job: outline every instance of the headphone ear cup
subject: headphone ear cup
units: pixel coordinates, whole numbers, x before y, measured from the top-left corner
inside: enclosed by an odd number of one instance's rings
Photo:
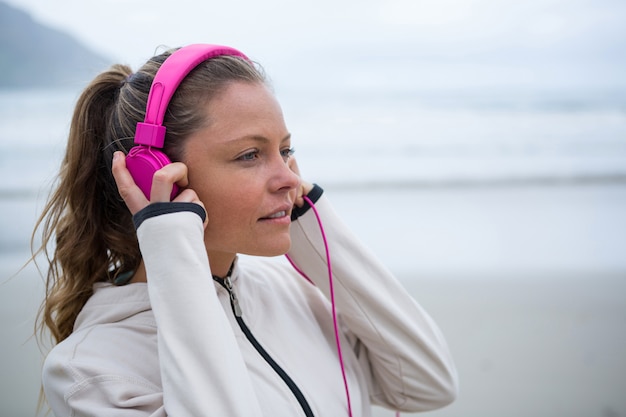
[[[126,166],[134,180],[136,184],[144,194],[149,201],[153,178],[154,174],[160,169],[171,162],[167,156],[162,151],[146,146],[141,145],[131,148],[126,158]],[[170,199],[172,201],[179,191],[178,186],[174,183]]]

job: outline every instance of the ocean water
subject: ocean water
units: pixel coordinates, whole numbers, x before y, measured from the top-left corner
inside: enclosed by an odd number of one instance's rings
[[[325,184],[350,188],[367,186],[408,187],[555,182],[583,182],[624,181],[626,177],[626,92],[602,93],[537,94],[533,95],[495,93],[487,94],[415,92],[411,94],[356,93],[342,92],[330,96],[315,94],[304,96],[278,92],[287,123],[293,135],[299,163],[308,169],[305,173]],[[77,91],[46,91],[0,92],[0,172],[12,179],[0,185],[0,196],[30,194],[40,191],[56,168],[62,153]]]
[[[619,390],[626,384],[626,298],[626,255],[626,94],[601,92],[469,93],[416,92],[399,94],[337,92],[298,94],[277,89],[303,176],[323,186],[338,212],[361,239],[377,253],[440,324],[457,359],[463,389],[458,401],[447,409],[426,415],[503,416],[626,416],[626,404]],[[34,266],[19,269],[28,256],[30,235],[62,157],[76,91],[0,92],[0,225],[0,325],[5,336],[0,344],[0,415],[14,417],[33,416],[38,393],[41,356],[31,334],[43,287]],[[376,417],[389,416],[393,413],[377,410]]]
[[[624,179],[626,172],[626,95],[580,93],[567,95],[541,94],[531,95],[494,93],[490,95],[416,93],[403,95],[378,94],[366,95],[340,95],[334,100],[286,100],[287,119],[294,127],[298,157],[326,182],[347,187],[379,185],[387,187],[411,187],[461,185],[582,182]]]
[[[412,214],[427,216],[430,225],[439,224],[452,236],[469,248],[466,258],[477,258],[477,248],[494,248],[499,243],[492,237],[507,229],[511,235],[522,235],[534,226],[554,232],[546,239],[556,245],[571,246],[578,255],[555,259],[555,268],[598,255],[594,266],[626,267],[626,257],[612,255],[617,243],[612,235],[622,231],[619,199],[608,191],[626,188],[626,95],[619,92],[503,93],[450,93],[418,92],[398,94],[339,92],[332,94],[283,92],[278,93],[293,140],[299,165],[304,177],[323,186],[352,221],[369,216],[358,216],[348,200],[356,196],[376,192],[391,203],[381,218],[388,229],[399,231],[417,221]],[[36,215],[41,209],[61,160],[77,91],[0,91],[0,174],[5,180],[0,185],[0,251],[25,251]],[[434,201],[445,192],[451,197],[440,204],[466,206],[457,223],[438,215],[445,211],[436,206],[430,214],[424,201]],[[519,200],[515,211],[480,220],[469,217],[472,210],[487,213],[502,199]],[[543,265],[545,256],[532,249],[529,257],[517,253],[503,254],[511,258],[510,267],[517,267],[519,263]],[[604,254],[589,250],[590,242],[607,241]],[[555,200],[549,204],[542,196],[533,206],[531,189]],[[354,224],[367,235],[378,226]],[[491,203],[478,197],[486,190],[494,196]],[[440,253],[424,264],[435,264],[447,254]],[[589,234],[573,235],[583,225]],[[399,258],[396,249],[382,256]],[[358,212],[369,213],[368,206],[359,205]],[[469,234],[476,240],[472,246],[466,241]],[[415,224],[412,229],[435,230]],[[438,233],[427,241],[441,241]],[[533,246],[532,239],[527,236],[526,246]],[[489,249],[484,256],[489,257],[494,253]],[[380,240],[372,236],[373,245]],[[610,227],[616,221],[620,227]]]

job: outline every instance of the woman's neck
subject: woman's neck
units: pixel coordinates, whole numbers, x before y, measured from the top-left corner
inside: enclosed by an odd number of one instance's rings
[[[217,252],[209,252],[208,257],[212,275],[217,277],[224,278],[230,273],[236,255],[232,254]]]
[[[142,282],[143,283],[147,282],[147,276],[144,263],[142,259],[139,265],[129,283],[138,283]]]
[[[229,274],[236,255],[223,253],[210,253],[208,255],[212,275],[222,278],[224,278]],[[145,266],[142,260],[129,283],[147,282],[147,276]]]

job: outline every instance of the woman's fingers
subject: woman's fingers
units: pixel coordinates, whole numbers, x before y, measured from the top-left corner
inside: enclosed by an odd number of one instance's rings
[[[116,182],[119,194],[122,198],[133,215],[149,204],[149,202],[143,193],[136,184],[127,168],[126,169],[125,155],[122,151],[118,151],[114,153],[112,167],[112,173]]]
[[[150,202],[169,202],[171,197],[172,191],[174,184],[184,187],[188,185],[187,170],[187,166],[184,164],[179,162],[175,162],[166,165],[162,168],[155,172],[152,182],[150,197]]]
[[[303,195],[307,195],[312,189],[313,185],[301,179],[300,184],[295,191],[294,200],[294,204],[298,207],[303,207],[304,203]],[[299,176],[300,176],[300,172],[295,157],[291,156],[288,161],[288,165],[291,170]]]
[[[294,202],[295,206],[302,207],[304,204],[304,200],[303,196],[306,196],[312,190],[313,186],[312,184],[304,181],[301,181],[300,185],[297,189],[296,192],[296,196]]]
[[[119,151],[114,154],[112,166],[112,172],[118,188],[118,191],[133,215],[151,203],[158,202],[169,202],[174,184],[183,187],[188,186],[187,168],[185,164],[177,162],[166,165],[154,174],[152,184],[150,196],[150,200],[148,200],[142,191],[136,184],[132,176],[126,167],[126,157],[123,152]],[[192,202],[204,206],[195,192],[189,189],[184,189],[173,201]]]

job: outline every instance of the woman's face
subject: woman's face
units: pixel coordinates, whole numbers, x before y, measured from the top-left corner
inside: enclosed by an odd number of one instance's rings
[[[291,140],[278,102],[265,85],[255,83],[233,82],[206,106],[208,126],[189,137],[185,144],[183,161],[188,167],[189,185],[197,194],[206,207],[208,218],[208,225],[205,232],[205,242],[210,258],[231,257],[237,253],[266,256],[274,256],[286,253],[290,246],[290,214],[293,206],[294,190],[300,185],[300,179],[287,165],[291,150]]]

